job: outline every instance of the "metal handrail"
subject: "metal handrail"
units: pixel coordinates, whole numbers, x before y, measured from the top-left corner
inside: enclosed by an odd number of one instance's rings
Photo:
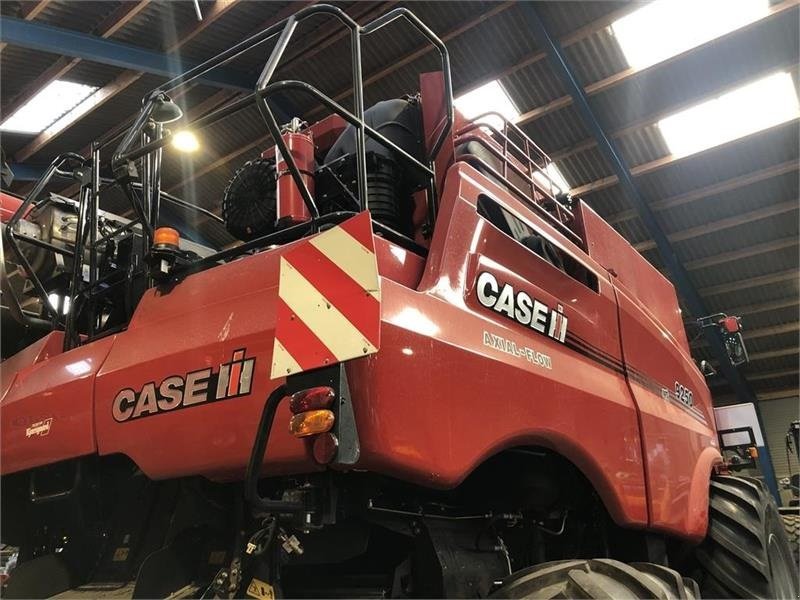
[[[579,236],[562,222],[556,218],[545,208],[535,202],[531,202],[528,195],[517,186],[512,183],[484,160],[477,156],[469,154],[464,154],[457,159],[470,164],[484,170],[502,182],[525,204],[533,208],[560,233],[565,236],[579,247],[584,249],[584,242]]]
[[[456,143],[460,144],[472,141],[478,143],[503,163],[504,171],[502,175],[502,180],[512,186],[507,173],[509,168],[527,183],[531,190],[528,202],[538,205],[537,193],[551,201],[555,207],[558,219],[562,223],[566,224],[574,220],[574,215],[570,209],[559,201],[553,194],[534,178],[533,166],[529,164],[529,170],[525,171],[509,159],[508,153],[493,146],[483,137],[473,134],[467,134],[457,138]],[[552,179],[537,166],[536,173],[541,173],[552,183]]]
[[[161,150],[171,139],[170,132],[146,129],[157,102],[168,100],[168,93],[235,59],[243,53],[278,36],[258,79],[253,92],[187,124],[196,129],[205,128],[234,113],[256,104],[312,217],[311,221],[228,251],[223,251],[194,262],[185,272],[208,267],[266,241],[298,237],[316,231],[325,222],[342,218],[343,214],[321,216],[284,141],[270,101],[275,94],[291,89],[310,95],[355,128],[358,191],[362,210],[367,207],[366,137],[370,138],[395,153],[399,160],[405,161],[428,178],[431,211],[436,205],[433,163],[452,128],[453,120],[452,86],[448,52],[443,42],[408,9],[398,8],[361,26],[337,6],[318,4],[307,7],[240,42],[144,95],[142,109],[126,132],[115,135],[111,140],[121,139],[108,162],[115,175],[115,183],[125,194],[135,214],[133,222],[141,225],[145,246],[157,225],[157,206],[152,205],[162,197],[159,186]],[[361,47],[362,36],[370,35],[399,19],[405,20],[437,50],[441,59],[445,88],[446,121],[424,161],[417,159],[365,123],[364,118],[364,86],[362,74]],[[353,75],[353,109],[348,110],[308,83],[292,80],[273,82],[273,77],[298,24],[309,17],[322,14],[335,18],[350,32]],[[91,183],[83,182],[80,195],[79,220],[70,293],[73,303],[78,296],[85,250],[89,248],[89,281],[86,289],[94,290],[98,284],[96,247],[133,227],[130,223],[98,239],[98,207],[101,190],[105,188],[99,174],[101,169],[100,152],[107,143],[93,143],[91,159]],[[142,169],[141,194],[137,193],[138,184],[133,183],[133,161],[143,158]],[[388,238],[401,239],[400,234],[376,223],[374,228]],[[89,336],[93,335],[96,323],[93,317],[93,299],[89,296]],[[46,298],[46,293],[28,265],[23,265],[34,278],[37,293]],[[34,189],[40,192],[53,173],[60,173],[60,163]],[[46,307],[56,323],[60,315],[45,301]],[[73,332],[68,332],[64,344],[77,343]],[[69,315],[68,323],[73,329],[78,315]],[[88,159],[74,155],[86,165]],[[404,243],[413,244],[412,240],[404,239]]]
[[[168,135],[143,144],[136,151],[130,148],[149,118],[155,102],[177,87],[186,84],[274,37],[279,36],[256,83],[255,92],[189,124],[199,128],[205,127],[255,102],[312,217],[319,217],[319,211],[281,135],[280,127],[267,98],[278,90],[277,83],[300,89],[314,96],[332,111],[336,112],[355,128],[358,191],[364,209],[368,198],[366,164],[366,135],[401,155],[404,160],[412,159],[414,167],[420,167],[419,163],[364,123],[363,80],[361,69],[361,37],[372,34],[398,19],[404,19],[423,35],[440,54],[445,87],[447,113],[445,126],[441,129],[427,159],[432,165],[452,127],[453,119],[452,87],[448,53],[445,44],[407,8],[397,8],[361,26],[341,9],[333,5],[319,4],[307,7],[239,43],[145,95],[142,111],[113,155],[112,166],[119,166],[128,161],[135,160],[163,147],[170,140]],[[271,83],[272,78],[298,25],[302,20],[318,14],[329,14],[350,31],[353,69],[353,113],[347,111],[326,95],[304,82],[290,81]],[[425,172],[432,177],[432,168],[426,167]]]
[[[34,239],[14,232],[15,227],[44,190],[54,175],[67,173],[60,168],[73,160],[85,167],[86,159],[75,153],[65,153],[58,156],[52,161],[43,174],[6,224],[4,232],[4,238],[22,267],[40,299],[44,308],[50,316],[54,327],[58,325],[61,317],[56,308],[51,305],[47,292],[24,254],[19,247],[18,240],[38,245],[47,244],[41,240],[31,241]],[[47,199],[38,206],[42,206],[51,200]],[[48,244],[49,249],[61,251],[61,249],[53,248]]]

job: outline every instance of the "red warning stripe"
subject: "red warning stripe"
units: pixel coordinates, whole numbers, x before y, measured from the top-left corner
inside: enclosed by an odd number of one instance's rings
[[[323,364],[332,364],[338,362],[336,358],[307,325],[295,316],[291,310],[282,299],[278,297],[277,302],[276,320],[281,326],[280,342],[303,370],[314,368]]]
[[[298,248],[284,258],[289,262],[366,338],[376,345],[378,341],[374,338],[375,323],[379,320],[380,304],[378,300],[366,291],[344,271],[313,245],[307,244]]]
[[[356,240],[366,249],[371,253],[375,253],[371,219],[366,212],[356,216],[341,223],[338,227],[350,234]]]
[[[288,249],[280,259],[278,298],[271,378],[276,378],[372,354],[378,351],[380,336],[380,278],[377,266],[370,215],[366,211]]]

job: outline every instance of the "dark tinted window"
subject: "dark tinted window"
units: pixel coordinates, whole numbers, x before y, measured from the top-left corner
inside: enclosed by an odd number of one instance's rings
[[[478,213],[507,235],[511,237],[541,258],[582,284],[595,291],[599,289],[596,275],[575,259],[552,243],[527,223],[523,221],[501,206],[489,196],[481,194],[478,199]]]

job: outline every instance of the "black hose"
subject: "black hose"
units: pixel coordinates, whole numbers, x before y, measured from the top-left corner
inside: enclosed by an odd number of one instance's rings
[[[263,462],[264,455],[277,408],[281,401],[287,394],[285,383],[272,391],[268,397],[264,406],[247,468],[245,479],[245,498],[253,508],[265,512],[293,512],[303,509],[303,504],[299,502],[272,500],[259,495],[257,487],[259,476]]]

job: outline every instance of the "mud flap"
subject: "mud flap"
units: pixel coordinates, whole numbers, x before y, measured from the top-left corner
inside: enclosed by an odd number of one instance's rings
[[[299,242],[281,257],[276,322],[271,373],[271,378],[276,379],[375,353],[379,349],[381,294],[370,212],[365,211],[316,236]]]

